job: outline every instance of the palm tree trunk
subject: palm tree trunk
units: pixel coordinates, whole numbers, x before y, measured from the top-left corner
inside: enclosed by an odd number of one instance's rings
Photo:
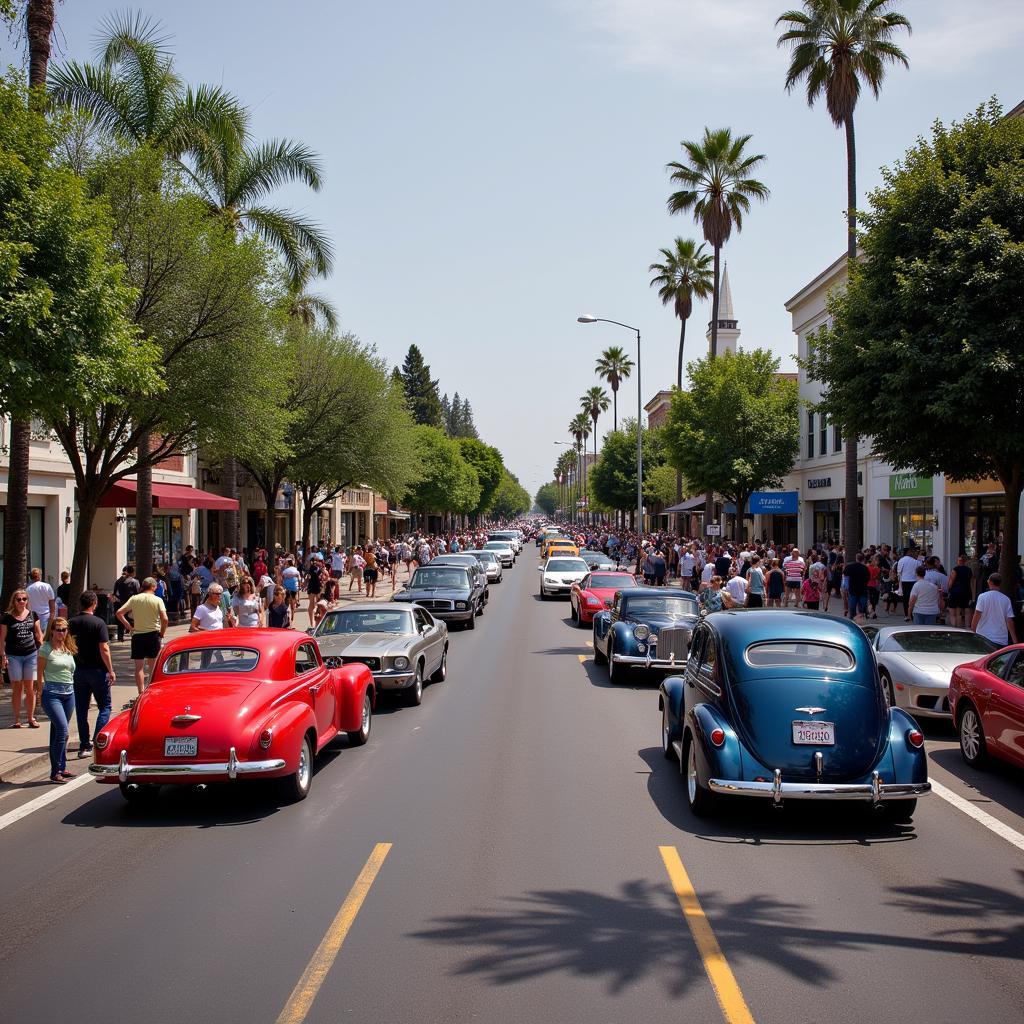
[[[51,40],[55,19],[54,0],[28,0],[25,16],[26,35],[29,49],[29,84],[31,88],[45,88],[46,84],[48,63],[51,51]]]
[[[147,431],[140,436],[137,459],[136,531],[135,540],[135,562],[136,576],[140,580],[152,575],[153,567],[153,508],[151,452],[150,435]]]
[[[613,404],[613,430],[617,432],[617,401],[618,381],[612,382]]]
[[[845,459],[845,504],[843,528],[843,541],[850,559],[861,546],[861,528],[858,504],[858,436],[849,433],[846,438]],[[848,265],[857,259],[856,216],[856,158],[854,125],[852,115],[845,120],[847,151],[847,180]]]
[[[28,574],[29,523],[28,506],[28,486],[31,433],[31,420],[11,418],[10,430],[9,460],[6,508],[4,522],[3,590],[0,608],[6,609],[13,591],[25,585]]]
[[[715,244],[714,251],[714,265],[713,269],[714,275],[710,351],[710,358],[715,359],[717,355],[718,321],[719,312],[720,258],[721,247]],[[707,528],[712,522],[714,514],[714,495],[712,491],[708,491],[705,495],[704,526],[706,535]]]
[[[239,501],[238,464],[234,458],[228,458],[223,461],[221,468],[221,483],[224,496]],[[222,544],[235,549],[240,549],[240,514],[237,508],[224,512],[222,517],[223,529]]]
[[[686,318],[681,318],[680,334],[677,363],[677,390],[682,391],[683,360],[686,325]],[[676,484],[675,499],[677,505],[682,502],[682,473],[677,469],[676,474]],[[677,534],[681,534],[682,513],[676,513],[674,529]]]

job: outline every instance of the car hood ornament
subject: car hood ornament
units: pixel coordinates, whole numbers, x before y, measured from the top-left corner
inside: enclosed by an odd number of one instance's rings
[[[797,712],[802,712],[810,715],[814,715],[820,713],[824,713],[827,709],[820,707],[812,707],[809,706],[805,707],[798,707],[794,709]]]

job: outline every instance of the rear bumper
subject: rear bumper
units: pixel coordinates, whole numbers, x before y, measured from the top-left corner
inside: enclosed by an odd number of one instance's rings
[[[225,777],[232,780],[245,775],[256,775],[277,772],[287,767],[284,759],[276,758],[257,761],[239,761],[234,747],[231,747],[228,762],[141,765],[128,763],[126,751],[122,749],[118,765],[91,764],[88,771],[100,781],[112,781],[127,782],[134,777],[143,777],[168,780],[183,779],[197,779],[213,777]]]
[[[915,799],[930,792],[930,783],[882,783],[878,772],[874,772],[871,782],[849,784],[831,783],[781,782],[781,772],[777,770],[773,782],[759,782],[735,781],[711,778],[708,783],[709,789],[716,794],[759,797],[773,800],[776,804],[788,799],[845,800],[878,803],[885,801]]]
[[[951,720],[951,714],[948,696],[948,684],[931,687],[914,684],[901,684],[904,689],[896,691],[896,704],[915,717]]]

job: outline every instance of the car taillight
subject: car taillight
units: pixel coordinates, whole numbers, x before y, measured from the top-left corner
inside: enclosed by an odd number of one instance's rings
[[[924,737],[921,731],[916,729],[912,729],[907,732],[906,737],[909,744],[913,747],[918,749],[922,747],[924,742]]]
[[[262,749],[267,749],[271,745],[273,734],[271,729],[266,728],[259,734],[259,743]]]
[[[723,746],[725,739],[725,734],[723,729],[719,728],[714,728],[710,734],[710,739],[713,745],[717,747]]]
[[[94,745],[98,750],[102,750],[106,748],[109,742],[109,736],[104,732],[99,732],[94,739]]]

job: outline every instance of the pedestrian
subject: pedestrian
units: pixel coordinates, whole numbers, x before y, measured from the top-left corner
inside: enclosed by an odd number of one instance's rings
[[[919,563],[915,553],[911,547],[905,547],[903,556],[899,559],[896,568],[901,589],[905,620],[911,622],[909,604],[911,591],[917,580],[916,570]]]
[[[734,606],[741,607],[745,607],[747,600],[747,580],[736,568],[732,568],[732,574],[725,585],[725,589],[731,598]]]
[[[189,632],[208,631],[220,630],[224,628],[224,614],[221,605],[221,599],[224,592],[223,588],[220,584],[215,582],[207,589],[206,598],[197,608],[190,623]]]
[[[375,589],[379,574],[376,553],[372,547],[367,547],[365,554],[365,565],[363,569],[363,581],[365,584],[365,594],[368,599],[375,597]]]
[[[258,628],[263,626],[263,614],[260,600],[256,593],[254,583],[251,577],[243,577],[231,601],[231,619],[233,624],[243,628]]]
[[[751,608],[759,608],[764,607],[765,601],[766,582],[764,571],[761,565],[761,557],[755,554],[752,558],[747,576],[747,586],[746,607]]]
[[[296,612],[298,605],[298,593],[301,576],[293,558],[289,555],[281,571],[281,582],[286,592],[287,600],[293,616]]]
[[[290,628],[291,622],[290,609],[286,599],[286,592],[284,588],[278,585],[274,589],[272,600],[267,610],[267,627],[285,629]]]
[[[363,570],[366,564],[362,554],[362,550],[358,545],[350,549],[348,562],[349,566],[350,580],[348,591],[351,592],[353,584],[357,584],[359,594],[363,593]]]
[[[858,551],[855,556],[854,561],[846,565],[844,569],[844,577],[847,582],[847,608],[849,619],[866,618],[868,606],[868,585],[870,577],[863,552]]]
[[[794,547],[790,555],[783,560],[782,567],[786,579],[785,597],[783,606],[788,608],[791,598],[795,607],[799,608],[801,603],[801,589],[806,568],[806,564],[798,549]]]
[[[808,575],[804,580],[802,586],[803,607],[808,610],[817,611],[820,606],[820,582],[817,576]]]
[[[882,573],[882,556],[876,554],[870,560],[868,567],[869,572],[868,589],[868,614],[871,619],[877,619],[877,609],[880,598],[880,584]]]
[[[713,574],[708,588],[701,593],[698,599],[701,606],[705,612],[709,614],[723,609],[733,607],[732,596],[726,591],[722,590],[722,580],[720,576]]]
[[[781,608],[785,582],[785,575],[780,566],[779,558],[772,558],[767,578],[767,607]]]
[[[23,693],[28,727],[40,728],[34,716],[36,701],[35,683],[37,668],[37,652],[44,641],[38,617],[29,606],[29,598],[26,589],[17,589],[12,595],[9,605],[0,622],[0,648],[2,652],[2,667],[8,674],[12,690],[13,728],[21,728],[21,709]]]
[[[38,568],[33,568],[30,573],[32,582],[25,588],[29,598],[30,609],[39,617],[41,630],[45,633],[49,621],[56,613],[56,596],[51,586],[42,579],[42,570]]]
[[[139,592],[139,584],[134,575],[134,566],[130,564],[124,566],[121,575],[115,583],[112,589],[112,594],[114,601],[113,609],[116,617],[117,611],[133,596]],[[117,641],[121,642],[124,638],[125,626],[118,617],[117,622]]]
[[[914,624],[921,625],[935,625],[942,610],[942,593],[938,586],[926,578],[926,570],[923,565],[919,565],[916,570],[917,580],[912,588],[908,607]]]
[[[70,724],[75,708],[74,683],[76,644],[68,632],[68,620],[57,616],[49,624],[37,657],[37,683],[41,691],[41,701],[50,723],[49,747],[50,769],[50,782],[62,785],[75,775],[67,771],[66,752]]]
[[[967,627],[966,611],[970,604],[972,597],[973,570],[967,565],[966,555],[960,554],[957,559],[957,564],[952,567],[948,591],[947,608],[950,626]]]
[[[978,595],[971,623],[971,629],[1001,647],[1018,642],[1015,628],[1013,606],[1008,597],[1001,592],[1002,577],[999,572],[993,572],[988,577],[987,581],[989,589]]]
[[[305,581],[305,587],[308,598],[308,614],[311,625],[313,621],[315,607],[320,598],[323,590],[322,567],[322,562],[313,557],[311,557]]]
[[[92,751],[94,736],[108,723],[112,708],[111,688],[116,680],[110,653],[108,625],[96,614],[97,596],[92,590],[85,590],[80,597],[80,613],[68,620],[69,632],[77,647],[74,686],[75,707],[79,738],[78,756],[83,757]],[[91,699],[95,699],[98,711],[94,733],[90,736],[88,716]]]
[[[70,595],[70,573],[67,571],[61,571],[61,582],[56,589],[56,597],[57,601],[56,608],[57,613],[67,616],[68,612],[68,603]]]
[[[168,625],[168,616],[163,602],[155,593],[157,582],[152,576],[143,579],[141,591],[133,596],[117,612],[118,620],[131,635],[131,655],[135,668],[135,681],[138,693],[142,693],[148,684]],[[130,613],[133,621],[129,622],[127,617]]]
[[[331,557],[331,574],[333,579],[338,580],[344,575],[345,569],[345,556],[344,551],[341,545],[335,545]]]

